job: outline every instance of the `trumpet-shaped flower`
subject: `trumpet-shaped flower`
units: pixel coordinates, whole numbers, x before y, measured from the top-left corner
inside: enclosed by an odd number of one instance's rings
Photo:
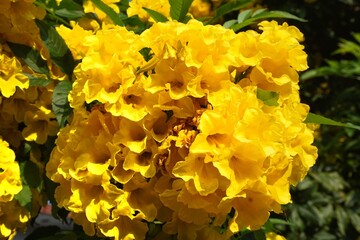
[[[24,118],[24,122],[26,126],[22,132],[24,138],[28,141],[34,141],[40,144],[44,144],[46,141],[48,136],[55,136],[58,131],[58,125],[55,119],[55,117],[52,111],[42,106],[36,111],[30,111],[26,112]]]
[[[20,177],[20,169],[18,164],[15,160],[15,155],[14,151],[9,148],[9,144],[0,137],[0,178],[1,182],[0,187],[0,203],[5,202],[11,201],[13,199],[14,195],[20,192],[22,188],[22,185]]]
[[[29,87],[29,82],[28,77],[22,74],[22,67],[19,61],[14,57],[8,57],[2,50],[2,46],[0,46],[0,91],[1,95],[7,98],[8,98],[14,94],[17,88],[21,89],[25,89]]]

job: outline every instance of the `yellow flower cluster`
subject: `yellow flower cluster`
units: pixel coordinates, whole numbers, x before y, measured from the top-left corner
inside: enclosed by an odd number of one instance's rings
[[[46,142],[49,135],[56,136],[59,128],[51,109],[52,93],[55,84],[50,84],[45,87],[38,87],[30,86],[29,78],[24,73],[30,74],[35,78],[44,76],[33,72],[20,58],[15,57],[7,43],[15,43],[28,46],[38,50],[43,59],[51,59],[40,38],[39,30],[35,23],[34,19],[42,19],[45,15],[45,10],[34,5],[34,0],[7,0],[0,2],[0,137],[0,239],[13,239],[17,229],[24,230],[28,224],[31,217],[38,214],[40,205],[45,203],[41,197],[42,185],[37,188],[22,185],[19,166],[15,159],[15,154],[25,155],[22,150],[26,148],[26,141],[42,144]],[[32,212],[20,203],[15,196],[25,187],[31,192],[31,196],[19,196],[31,199]],[[29,160],[38,165],[40,174],[43,167],[35,158],[40,159],[38,152],[32,147],[28,154],[30,159],[21,158],[24,160]],[[57,74],[58,70],[52,62],[48,61],[51,79],[58,79]],[[41,177],[30,173],[36,179]],[[31,55],[27,55],[28,59],[33,60]]]
[[[26,224],[29,219],[29,213],[25,210],[21,208],[18,203],[14,198],[14,196],[21,191],[22,187],[20,176],[20,169],[18,164],[15,160],[15,155],[14,151],[9,148],[9,144],[0,137],[0,239],[13,239],[18,228],[24,228]]]
[[[50,85],[46,87],[31,87],[25,90],[17,89],[15,93],[8,98],[3,97],[0,106],[0,119],[1,123],[0,130],[0,134],[5,137],[10,144],[16,148],[20,146],[20,141],[24,140],[29,141],[33,141],[39,144],[44,144],[49,136],[56,136],[59,128],[54,115],[51,109],[52,90],[53,86]],[[18,127],[23,124],[23,127]]]
[[[228,239],[232,234],[245,228],[258,229],[267,221],[270,211],[281,212],[281,205],[291,202],[289,187],[302,179],[317,158],[317,150],[313,145],[313,131],[303,122],[309,110],[307,105],[300,103],[297,71],[307,69],[306,55],[301,44],[302,35],[296,27],[265,21],[259,24],[261,32],[251,31],[237,33],[219,26],[206,26],[195,20],[191,20],[186,24],[177,22],[155,23],[139,36],[122,27],[108,26],[84,37],[83,42],[71,49],[74,55],[83,56],[81,63],[74,69],[75,79],[69,98],[74,114],[71,124],[61,129],[46,169],[47,176],[59,185],[56,190],[55,197],[60,206],[70,211],[75,222],[82,225],[87,234],[126,239],[144,239],[150,222],[163,222],[161,240],[176,233],[179,239]],[[270,91],[278,93],[279,98],[275,104],[268,104],[259,93]],[[65,35],[65,41],[71,43],[78,30],[74,27],[72,34]],[[85,49],[80,55],[75,49]],[[228,229],[223,233],[219,233],[222,228]]]
[[[45,15],[45,10],[39,7],[37,7],[33,4],[34,0],[2,0],[0,3],[0,38],[2,38],[12,42],[20,43],[31,46],[34,44],[40,44],[39,31],[34,21],[32,21],[36,18],[41,20]]]
[[[0,137],[0,178],[1,182],[0,187],[0,202],[7,202],[12,200],[15,194],[21,191],[22,186],[21,185],[20,174],[20,170],[18,165],[15,161],[15,155],[14,151],[9,148],[9,144]]]
[[[46,87],[30,87],[29,78],[24,73],[30,74],[34,77],[44,77],[40,74],[37,74],[17,58],[12,55],[14,55],[9,48],[4,42],[18,43],[32,47],[39,51],[43,59],[47,59],[48,67],[50,70],[50,75],[52,79],[64,79],[64,73],[59,73],[59,69],[50,61],[49,53],[40,39],[39,30],[35,23],[34,19],[42,19],[45,15],[45,10],[34,5],[32,0],[7,0],[0,3],[0,89],[0,97],[3,99],[0,102],[0,134],[15,148],[19,147],[21,140],[34,141],[40,144],[44,144],[49,136],[57,136],[58,128],[51,106],[53,83]],[[25,126],[19,127],[20,124]]]

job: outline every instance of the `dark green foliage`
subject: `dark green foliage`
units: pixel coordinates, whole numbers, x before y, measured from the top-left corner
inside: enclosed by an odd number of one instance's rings
[[[64,127],[68,117],[72,112],[72,109],[69,104],[68,99],[68,95],[70,91],[72,88],[72,83],[69,81],[60,81],[56,86],[54,90],[52,102],[52,108],[55,115],[58,123],[60,127]]]

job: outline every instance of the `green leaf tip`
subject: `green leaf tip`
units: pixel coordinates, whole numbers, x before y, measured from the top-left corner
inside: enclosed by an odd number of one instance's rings
[[[170,15],[173,20],[178,20],[176,21],[182,22],[184,21],[190,7],[193,1],[194,0],[169,0],[170,6]]]
[[[309,113],[304,121],[306,123],[312,123],[326,125],[336,126],[350,128],[358,130],[360,130],[360,126],[355,125],[350,123],[344,123],[338,122],[334,120],[327,118],[323,116],[312,113]]]
[[[124,24],[118,13],[117,13],[110,7],[100,0],[90,0],[95,6],[103,12],[112,20],[115,25],[124,26]]]
[[[144,10],[148,13],[151,18],[152,18],[157,22],[167,22],[168,20],[164,15],[157,11],[147,8],[143,7]]]

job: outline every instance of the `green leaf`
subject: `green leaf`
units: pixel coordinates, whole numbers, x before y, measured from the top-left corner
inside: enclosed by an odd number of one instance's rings
[[[32,194],[31,190],[29,186],[23,184],[22,189],[19,193],[14,196],[15,199],[19,202],[20,206],[25,207],[31,212],[32,208]]]
[[[248,26],[261,20],[268,19],[280,18],[297,20],[302,22],[306,22],[306,20],[298,17],[294,15],[287,12],[281,11],[261,11],[260,13],[255,11],[251,17],[247,19],[246,18],[243,22],[239,22],[239,23],[232,26],[232,29],[236,32],[247,26]]]
[[[349,222],[349,218],[346,212],[342,207],[338,206],[337,205],[336,209],[337,226],[338,226],[340,232],[344,237],[346,234],[346,228]]]
[[[347,184],[347,183],[339,173],[335,172],[321,172],[315,173],[311,173],[311,176],[323,187],[328,191],[331,192],[339,192],[345,188]]]
[[[100,0],[91,0],[91,1],[96,7],[102,11],[112,20],[115,25],[124,26],[124,24],[118,13],[117,13],[110,7]]]
[[[266,238],[264,230],[260,229],[255,231],[254,232],[254,236],[255,240],[266,240]]]
[[[292,223],[286,220],[281,219],[277,218],[269,218],[269,220],[267,221],[271,222],[272,225],[278,224],[279,225],[292,225]]]
[[[75,19],[83,17],[85,14],[82,6],[78,4],[74,1],[70,0],[62,0],[60,4],[56,9],[54,12],[56,15],[70,19]]]
[[[271,106],[278,106],[278,102],[277,102],[279,98],[279,94],[277,92],[262,90],[264,89],[257,88],[257,98],[263,101],[266,105]]]
[[[351,211],[349,212],[350,218],[350,220],[355,229],[360,233],[360,214],[359,214],[355,212]]]
[[[170,15],[173,20],[176,20],[180,22],[183,22],[188,11],[193,1],[194,0],[169,0],[170,6]]]
[[[330,233],[325,230],[323,230],[318,232],[311,238],[318,240],[338,240],[338,237]]]
[[[266,9],[261,8],[263,9],[258,9],[253,12],[252,17],[254,17],[268,10]]]
[[[48,76],[50,75],[47,63],[43,58],[42,60],[40,53],[36,50],[28,46],[20,44],[12,43],[8,42],[7,44],[15,55],[20,58],[35,72],[47,75]]]
[[[237,23],[237,20],[233,20],[235,19],[227,21],[223,24],[224,29],[225,28],[229,28],[227,29],[231,28],[231,26]]]
[[[223,16],[228,13],[233,12],[245,7],[254,1],[252,0],[235,0],[231,1],[218,7],[215,13],[215,16],[205,23],[207,24],[211,24],[215,22],[215,21]]]
[[[143,7],[144,10],[148,13],[151,18],[152,18],[157,22],[167,22],[168,20],[164,15],[159,12],[156,11],[148,8]]]
[[[253,11],[252,9],[248,9],[246,10],[245,10],[239,13],[237,20],[237,24],[238,23],[242,22],[250,17],[251,17],[252,13],[253,15]]]
[[[47,23],[36,19],[35,21],[37,25],[40,30],[40,35],[42,40],[49,51],[50,56],[53,61],[62,71],[64,73],[68,75],[71,80],[73,70],[75,66],[75,62],[69,49],[63,39],[56,30]]]
[[[312,123],[325,125],[329,125],[343,127],[352,128],[358,130],[360,130],[360,126],[355,125],[350,123],[344,123],[338,122],[328,118],[313,113],[309,113],[307,117],[304,121],[306,123]]]
[[[37,20],[36,19],[36,23],[40,31],[40,34],[41,38],[45,44],[49,51],[51,56],[54,57],[61,57],[65,55],[68,50],[68,48],[65,42],[53,27],[52,27],[47,23],[43,21]]]
[[[56,15],[70,19],[75,19],[83,17],[85,15],[83,7],[75,2],[76,1],[68,0],[62,0],[59,6],[57,7],[56,8],[54,12]]]
[[[151,48],[145,47],[143,48],[138,52],[144,57],[144,58],[147,63],[152,58],[154,54],[151,52],[152,50]]]
[[[69,104],[68,99],[68,95],[70,91],[72,88],[72,83],[69,81],[61,81],[55,86],[53,94],[52,104],[52,108],[55,115],[58,123],[60,127],[63,127],[65,124],[69,115],[71,114],[72,110]]]
[[[40,77],[37,77],[33,75],[26,73],[22,73],[25,75],[29,78],[30,84],[29,84],[30,86],[39,87],[45,87],[49,85],[52,81],[48,79]]]
[[[26,183],[29,187],[36,188],[39,186],[40,186],[42,180],[38,166],[33,162],[29,160],[22,163],[20,164],[23,165],[22,170],[22,174]]]

